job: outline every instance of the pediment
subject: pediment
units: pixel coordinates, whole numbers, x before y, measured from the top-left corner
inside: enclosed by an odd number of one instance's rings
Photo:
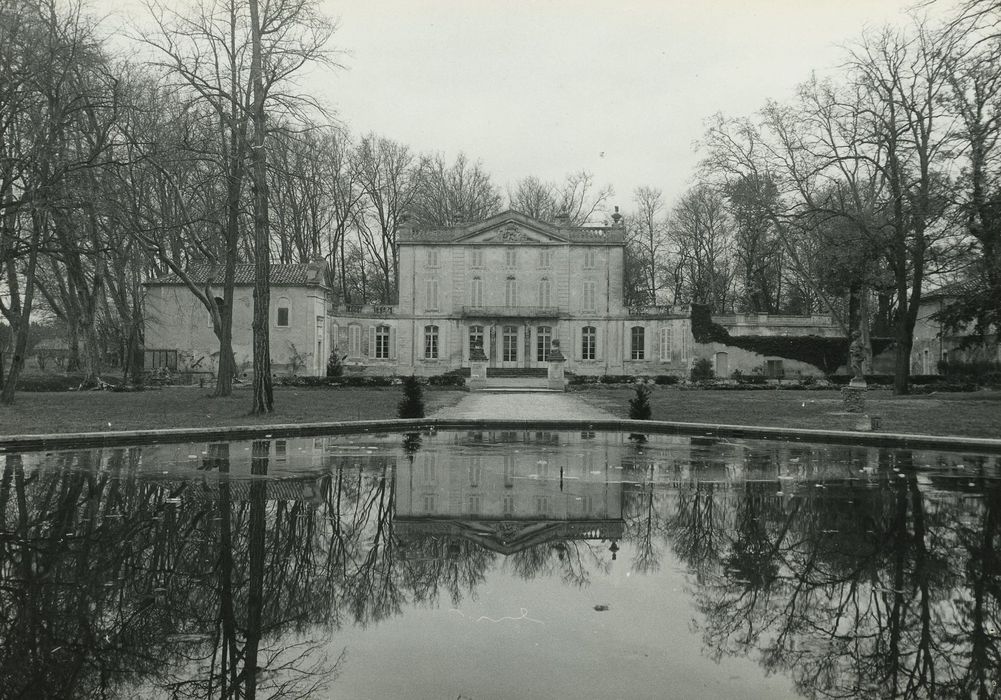
[[[471,227],[462,235],[457,238],[455,242],[494,244],[543,244],[564,243],[568,241],[567,237],[561,234],[558,228],[552,225],[517,212],[509,211],[489,218]]]

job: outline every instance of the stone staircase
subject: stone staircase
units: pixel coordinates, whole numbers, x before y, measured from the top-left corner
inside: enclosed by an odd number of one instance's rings
[[[537,392],[548,392],[555,391],[548,388],[548,370],[544,368],[519,368],[487,367],[486,386],[479,391],[520,393]]]

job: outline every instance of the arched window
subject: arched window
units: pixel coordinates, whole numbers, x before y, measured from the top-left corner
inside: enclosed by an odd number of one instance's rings
[[[375,330],[375,350],[374,355],[375,359],[390,359],[390,327],[387,325],[378,325]]]
[[[631,328],[630,359],[635,360],[641,360],[645,359],[645,354],[644,350],[645,342],[645,329],[641,326],[635,326]]]
[[[469,327],[469,349],[471,353],[478,348],[481,352],[485,352],[484,337],[484,327],[480,325],[474,325]]]
[[[582,342],[581,347],[581,360],[596,360],[596,328],[592,326],[587,326],[582,328],[581,337]]]
[[[518,326],[503,326],[502,345],[502,358],[504,362],[515,362],[518,358]]]
[[[671,326],[665,326],[660,328],[660,361],[664,363],[668,363],[672,361],[672,349],[673,335]]]
[[[536,336],[537,340],[537,361],[544,362],[549,360],[552,338],[552,328],[548,326],[541,326],[537,328]]]
[[[424,326],[424,359],[438,359],[439,353],[439,330],[437,326],[433,325]]]
[[[276,327],[289,327],[290,321],[291,301],[286,297],[280,297],[277,302],[276,319]]]

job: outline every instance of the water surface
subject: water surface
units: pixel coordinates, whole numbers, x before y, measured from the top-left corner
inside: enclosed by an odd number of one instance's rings
[[[0,697],[345,697],[350,698],[993,697],[1001,668],[1001,473],[997,456],[670,436],[490,431],[407,435],[371,435],[6,454],[0,488]]]

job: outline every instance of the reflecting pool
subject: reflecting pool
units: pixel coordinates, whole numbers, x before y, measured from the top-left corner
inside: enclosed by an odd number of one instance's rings
[[[587,432],[484,431],[365,435],[39,452],[0,455],[0,697],[216,698],[220,697],[393,698],[994,697],[1001,672],[1001,457],[982,455],[679,436],[636,436]]]

